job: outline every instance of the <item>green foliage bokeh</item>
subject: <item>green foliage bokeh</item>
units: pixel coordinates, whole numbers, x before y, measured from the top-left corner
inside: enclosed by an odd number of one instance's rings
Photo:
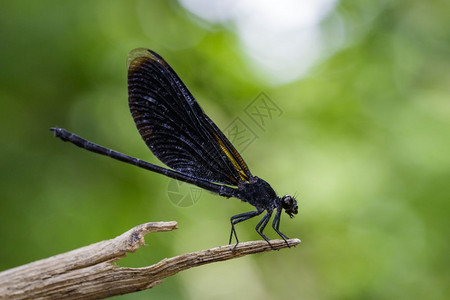
[[[157,51],[172,65],[208,114],[222,128],[236,117],[243,116],[244,108],[263,90],[283,111],[281,116],[272,120],[265,131],[257,131],[258,138],[242,153],[253,173],[267,180],[280,195],[297,193],[300,206],[299,216],[291,220],[284,214],[281,224],[282,231],[303,241],[297,248],[192,269],[169,278],[154,289],[120,297],[124,299],[230,299],[429,299],[449,299],[449,292],[450,131],[450,17],[450,5],[442,0],[432,3],[416,1],[372,1],[369,8],[379,10],[369,22],[364,22],[363,2],[341,1],[336,8],[344,17],[355,38],[331,56],[317,64],[302,79],[283,85],[266,84],[247,63],[232,27],[208,24],[189,14],[175,1],[0,1],[0,271],[118,235],[136,225],[151,221],[179,221],[179,230],[147,236],[148,246],[118,263],[127,266],[146,266],[166,257],[225,244],[229,234],[229,216],[252,209],[247,204],[203,192],[196,205],[180,208],[168,201],[168,179],[79,149],[54,138],[48,128],[60,126],[107,147],[159,164],[142,141],[127,109],[126,56],[132,48],[145,47]],[[241,240],[259,239],[254,230],[257,219],[238,225]],[[268,236],[276,237],[268,227]]]

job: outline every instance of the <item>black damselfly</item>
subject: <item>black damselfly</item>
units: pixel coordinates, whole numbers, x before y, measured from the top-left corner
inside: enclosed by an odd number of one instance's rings
[[[82,148],[182,181],[189,183],[228,198],[233,197],[253,205],[257,210],[231,216],[231,232],[229,240],[230,245],[234,234],[237,246],[239,242],[235,228],[236,224],[266,212],[254,229],[270,244],[270,240],[263,232],[275,210],[272,227],[285,241],[289,238],[279,230],[282,209],[292,218],[298,211],[297,201],[291,196],[278,197],[270,185],[262,179],[252,174],[241,156],[222,132],[204,112],[190,92],[175,72],[162,57],[149,49],[135,49],[128,55],[128,94],[130,111],[140,134],[147,145],[156,157],[171,169],[164,168],[98,145],[60,128],[51,128],[55,135],[64,141],[68,141]]]

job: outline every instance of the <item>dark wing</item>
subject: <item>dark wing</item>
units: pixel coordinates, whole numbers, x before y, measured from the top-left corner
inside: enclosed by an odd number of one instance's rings
[[[246,164],[238,152],[216,125],[203,111],[195,99],[173,69],[156,53],[147,49],[135,49],[128,55],[128,84],[129,104],[132,116],[143,139],[156,157],[169,167],[182,173],[210,181],[231,185],[236,185],[240,182],[249,180],[252,176]]]

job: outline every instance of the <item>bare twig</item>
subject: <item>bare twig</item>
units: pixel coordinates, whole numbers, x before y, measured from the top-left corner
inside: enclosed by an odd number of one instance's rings
[[[119,267],[114,263],[127,254],[135,251],[145,244],[144,236],[150,232],[157,232],[170,231],[177,228],[177,222],[156,222],[139,225],[113,239],[103,241],[65,253],[57,255],[8,270],[0,272],[0,299],[99,299],[151,288],[159,283],[165,278],[187,269],[205,264],[231,259],[251,254],[280,249],[288,247],[284,240],[275,240],[271,241],[273,249],[264,241],[241,242],[232,252],[233,244],[186,254],[164,259],[153,265],[141,268],[135,268]],[[299,239],[288,240],[289,246],[294,246],[300,243]]]

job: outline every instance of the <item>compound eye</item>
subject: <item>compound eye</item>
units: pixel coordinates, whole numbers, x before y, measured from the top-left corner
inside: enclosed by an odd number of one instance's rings
[[[297,202],[294,197],[288,195],[281,197],[282,206],[285,211],[291,218],[296,214],[298,213],[298,209]]]
[[[291,196],[287,195],[285,197],[284,195],[282,199],[283,207],[289,207],[293,205],[293,200]]]

